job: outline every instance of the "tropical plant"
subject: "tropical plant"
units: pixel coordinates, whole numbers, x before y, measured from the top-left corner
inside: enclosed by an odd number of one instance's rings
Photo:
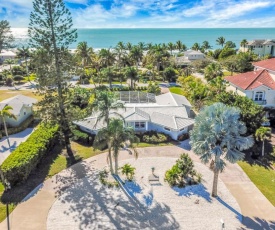
[[[192,179],[194,184],[195,182],[194,177],[197,173],[194,168],[194,164],[191,158],[186,153],[182,153],[180,157],[176,162],[176,163],[171,169],[166,171],[164,180],[168,182],[170,186],[175,186],[182,187],[189,183],[192,184]]]
[[[3,122],[4,127],[6,136],[7,137],[7,141],[9,146],[9,148],[11,148],[8,132],[6,123],[5,118],[5,117],[12,118],[16,120],[17,119],[15,115],[10,111],[13,110],[13,107],[7,105],[3,107],[0,111],[0,116]]]
[[[245,47],[248,43],[249,42],[245,39],[244,39],[240,42],[240,46],[244,48],[245,48]]]
[[[14,64],[14,60],[12,59],[7,59],[3,62],[8,65],[9,65],[10,69],[9,67],[9,70],[12,75],[12,70],[11,72],[12,68],[12,64]]]
[[[112,65],[113,65],[116,59],[115,57],[115,53],[110,49],[102,49],[100,50],[98,56],[99,54],[100,61],[103,67],[108,67],[108,68]]]
[[[29,47],[26,47],[22,46],[22,48],[18,48],[17,53],[17,57],[22,58],[23,58],[24,62],[26,66],[26,74],[28,77],[28,81],[30,81],[29,77],[28,68],[28,58],[32,57],[31,56],[31,53],[29,49]]]
[[[206,51],[212,48],[212,47],[208,41],[203,41],[201,48],[205,50]]]
[[[39,92],[45,96],[40,103],[44,105],[40,108],[45,112],[45,108],[47,108],[46,114],[40,113],[40,116],[45,118],[50,121],[58,124],[63,135],[63,142],[66,148],[67,153],[72,163],[75,161],[74,155],[71,147],[70,138],[71,133],[70,124],[70,118],[66,109],[66,97],[64,96],[69,89],[66,80],[69,78],[67,73],[71,70],[72,66],[70,65],[72,57],[67,49],[69,45],[76,41],[77,36],[76,29],[72,29],[73,24],[71,14],[68,9],[67,9],[63,0],[33,0],[33,10],[30,15],[30,22],[28,30],[30,48],[31,46],[43,54],[39,56],[38,64],[36,70],[38,78],[48,79],[46,81],[56,85],[57,91],[51,90],[48,86]]]
[[[269,127],[261,127],[257,129],[255,135],[255,136],[258,141],[262,141],[262,156],[264,156],[264,148],[265,140],[270,139],[271,137],[271,128]]]
[[[186,46],[179,40],[177,41],[176,42],[176,48],[177,48],[179,52],[184,51],[186,50]]]
[[[254,141],[252,136],[245,137],[247,129],[244,123],[240,121],[240,111],[236,108],[227,106],[221,103],[216,103],[207,107],[206,107],[196,116],[193,130],[190,133],[191,146],[194,153],[200,156],[201,161],[205,164],[212,160],[212,169],[214,172],[214,176],[212,194],[213,198],[217,196],[218,174],[223,171],[226,165],[225,160],[229,161],[230,163],[234,163],[244,158],[244,153],[240,152],[253,146]]]
[[[132,181],[135,173],[135,169],[137,169],[129,164],[126,164],[124,165],[120,168],[121,170],[122,175],[126,175],[127,180]]]
[[[172,53],[176,46],[174,46],[176,45],[171,42],[170,41],[167,45],[168,50],[170,50],[170,54],[172,57]]]
[[[168,68],[165,68],[163,72],[163,76],[166,78],[164,79],[170,82],[176,77],[176,73],[175,69],[171,67],[166,67]]]
[[[150,93],[154,93],[152,94],[159,95],[161,92],[161,90],[158,84],[154,83],[152,83],[150,82],[148,86],[147,92]]]
[[[121,119],[115,118],[117,119],[111,119],[107,127],[101,129],[98,133],[95,138],[94,145],[96,148],[108,145],[108,159],[110,163],[110,170],[113,174],[113,172],[116,174],[118,173],[118,161],[119,149],[120,151],[122,145],[127,142],[131,148],[132,147],[132,143],[136,143],[140,140],[135,136],[134,131],[132,127],[124,127],[123,122]],[[115,173],[113,170],[112,161],[112,156],[111,152],[113,151],[113,155],[115,162]],[[133,148],[135,156],[136,158],[137,156],[137,151]]]
[[[194,43],[191,49],[197,51],[200,49],[200,45],[196,42],[197,43]]]
[[[236,44],[235,43],[231,41],[227,41],[225,44],[225,47],[228,48],[232,48],[232,49],[236,48]]]
[[[130,57],[135,61],[136,65],[136,69],[138,69],[138,64],[141,59],[142,59],[143,55],[143,49],[139,46],[133,46],[130,51]]]
[[[221,36],[222,37],[219,37],[216,41],[217,44],[222,46],[223,47],[225,43],[225,38]]]
[[[130,84],[132,91],[134,88],[135,81],[139,80],[138,79],[138,74],[137,69],[131,66],[130,67],[126,67],[125,70],[125,77],[126,75],[127,79],[130,79]]]
[[[205,67],[204,74],[207,81],[209,81],[213,79],[214,79],[219,76],[223,76],[223,73],[221,65],[218,63],[212,62],[214,63],[211,63],[207,66]]]
[[[79,42],[77,46],[76,53],[77,56],[81,58],[81,64],[83,69],[89,64],[91,63],[92,59],[92,55],[94,55],[94,51],[93,51],[92,47],[88,47],[88,46],[87,42]]]

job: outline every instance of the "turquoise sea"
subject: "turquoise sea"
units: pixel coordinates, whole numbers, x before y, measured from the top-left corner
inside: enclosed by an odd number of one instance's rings
[[[230,40],[236,43],[237,47],[238,47],[242,39],[252,40],[255,39],[275,39],[275,28],[202,28],[193,28],[183,29],[169,28],[165,29],[151,28],[149,29],[78,29],[78,39],[76,43],[71,45],[71,49],[76,48],[77,43],[81,41],[87,41],[90,46],[96,49],[101,48],[110,48],[115,47],[118,42],[121,41],[126,43],[130,42],[135,45],[139,42],[152,43],[166,43],[171,42],[175,43],[177,40],[181,40],[187,47],[191,47],[196,42],[201,43],[206,40],[210,42],[211,45],[214,49],[219,47],[216,44],[216,39],[221,36],[225,37],[226,41]],[[27,28],[13,28],[14,35],[19,46],[26,45],[27,43]]]

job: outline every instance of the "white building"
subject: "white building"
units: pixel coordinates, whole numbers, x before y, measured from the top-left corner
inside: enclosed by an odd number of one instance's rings
[[[1,110],[6,106],[10,106],[13,108],[10,112],[15,115],[16,119],[5,117],[5,120],[8,126],[12,127],[16,127],[20,126],[20,124],[33,114],[33,104],[37,102],[37,100],[33,98],[22,95],[17,95],[17,96],[4,100],[0,102],[0,110]],[[0,118],[0,126],[3,122]]]
[[[176,64],[179,65],[187,65],[189,64],[193,61],[197,60],[201,60],[205,59],[205,55],[200,51],[190,50],[186,50],[188,51],[183,52],[184,56],[176,57]]]
[[[2,50],[0,54],[0,63],[2,63],[7,59],[15,59],[16,57],[16,53],[12,52],[14,51]]]
[[[243,47],[239,47],[241,48],[239,50],[242,52],[246,52],[250,50],[255,54],[261,56],[270,55],[274,57],[275,55],[275,41],[274,39],[272,40],[257,40],[249,41],[248,44]]]
[[[194,120],[190,118],[190,112],[191,106],[188,100],[183,96],[171,93],[168,93],[157,96],[148,93],[128,91],[130,92],[120,92],[119,97],[120,101],[123,101],[125,108],[115,111],[118,113],[124,118],[125,125],[133,127],[136,133],[154,130],[154,131],[166,133],[176,140],[181,135],[188,132],[194,123]],[[81,121],[73,122],[77,125],[84,131],[92,134],[96,134],[102,128],[106,126],[106,124],[97,120],[97,115],[96,114]],[[116,113],[111,111],[110,117],[117,117]]]

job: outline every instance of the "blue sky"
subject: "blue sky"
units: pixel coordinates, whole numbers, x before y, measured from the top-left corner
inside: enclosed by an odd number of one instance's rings
[[[130,0],[126,1],[122,0],[65,0],[67,6],[70,10],[72,14],[74,22],[74,26],[78,28],[203,28],[208,27],[212,28],[235,27],[275,27],[275,0],[179,0]],[[32,9],[32,0],[0,0],[0,20],[5,19],[9,21],[12,27],[27,27],[29,22],[29,15]]]

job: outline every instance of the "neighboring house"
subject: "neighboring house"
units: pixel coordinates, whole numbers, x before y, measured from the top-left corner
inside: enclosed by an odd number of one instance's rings
[[[17,119],[16,120],[12,118],[5,117],[5,120],[8,126],[12,127],[16,127],[20,126],[20,124],[33,114],[33,104],[37,102],[37,100],[31,97],[29,97],[22,95],[17,95],[17,96],[4,100],[0,102],[0,107],[1,111],[5,106],[9,105],[14,109],[10,111],[15,115]],[[0,118],[0,123],[1,125],[3,121]]]
[[[275,39],[271,39],[273,40],[258,40],[248,41],[247,45],[243,46],[240,47],[239,51],[244,52],[246,52],[250,50],[255,54],[261,56],[269,55],[274,56],[275,56]]]
[[[252,63],[254,67],[254,70],[263,70],[263,69],[267,70],[274,80],[275,80],[275,58],[270,58],[272,59],[263,60],[258,62]]]
[[[179,66],[187,65],[191,63],[192,61],[205,59],[205,55],[200,51],[190,50],[186,50],[188,51],[183,52],[184,56],[178,57],[176,57],[176,64]]]
[[[248,72],[232,76],[225,77],[225,80],[229,82],[231,90],[235,91],[237,94],[246,96],[251,99],[256,103],[265,107],[275,107],[275,83],[274,79],[270,73],[265,69],[259,69],[257,70]],[[256,64],[258,63],[254,63],[254,65]]]
[[[149,93],[129,91],[119,92],[119,100],[125,103],[125,108],[119,110],[115,112],[111,110],[110,117],[119,117],[116,113],[120,114],[120,116],[124,118],[125,125],[133,127],[136,132],[140,133],[153,130],[158,132],[162,132],[170,135],[175,140],[181,135],[188,132],[194,123],[194,120],[190,118],[190,113],[191,105],[187,99],[183,96],[171,93],[168,93],[157,96]],[[94,134],[107,125],[102,120],[98,121],[96,114],[81,121],[73,122],[77,125],[84,131]]]
[[[7,59],[15,59],[16,55],[16,53],[12,51],[5,50],[2,50],[1,54],[0,52],[0,63],[2,63]]]

